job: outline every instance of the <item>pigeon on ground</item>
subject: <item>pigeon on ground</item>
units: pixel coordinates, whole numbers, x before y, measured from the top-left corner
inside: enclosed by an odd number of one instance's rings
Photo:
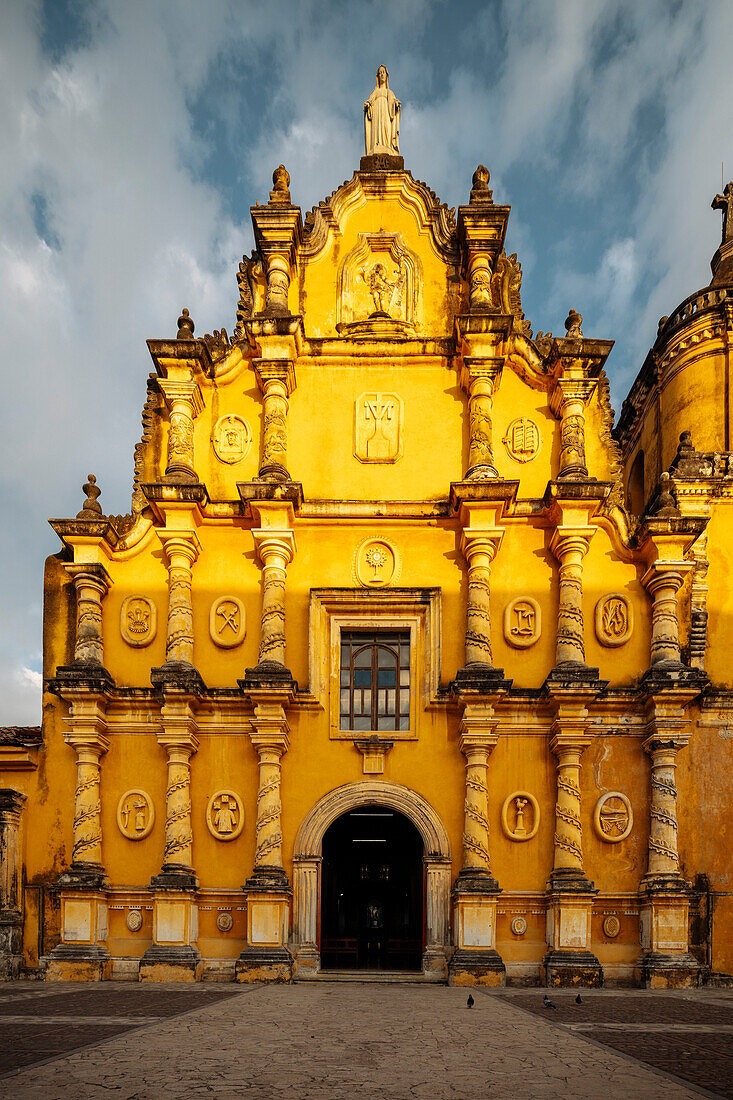
[[[556,1009],[557,1006],[551,1001],[547,994],[544,995],[543,1003],[545,1008]]]
[[[577,1004],[583,1004],[582,999],[580,994],[579,993],[576,997],[575,1002]]]
[[[470,993],[469,993],[467,1001],[467,1008],[472,1009],[474,1005],[474,999]]]

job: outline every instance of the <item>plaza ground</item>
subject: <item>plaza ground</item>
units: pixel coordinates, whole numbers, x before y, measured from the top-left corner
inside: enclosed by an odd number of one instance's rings
[[[166,1098],[206,1096],[428,1098],[528,1097],[678,1098],[704,1095],[733,1097],[733,990],[709,988],[671,993],[631,990],[581,992],[582,1005],[575,1004],[576,992],[552,992],[556,1010],[543,1007],[544,990],[473,991],[475,1008],[467,1009],[467,989],[425,984],[351,981],[242,986],[225,984],[147,985],[113,982],[93,985],[22,982],[0,985],[0,1097],[73,1097]]]

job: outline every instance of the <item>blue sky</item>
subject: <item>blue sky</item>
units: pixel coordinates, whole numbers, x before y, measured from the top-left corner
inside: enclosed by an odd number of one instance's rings
[[[657,318],[709,280],[709,260],[720,239],[720,214],[709,210],[726,162],[726,180],[733,175],[733,4],[728,0],[367,0],[254,2],[225,0],[6,0],[0,7],[0,314],[5,392],[0,493],[5,537],[0,596],[0,725],[40,721],[42,560],[59,545],[45,518],[76,514],[86,473],[96,473],[107,512],[127,512],[149,361],[144,339],[173,335],[180,307],[188,305],[199,333],[234,324],[237,261],[253,246],[248,206],[267,197],[273,168],[282,161],[290,170],[293,198],[306,211],[351,175],[362,151],[362,105],[383,62],[403,106],[401,145],[407,166],[452,207],[466,201],[477,162],[490,167],[495,200],[512,204],[507,245],[524,263],[523,306],[535,329],[561,331],[570,305],[583,313],[585,334],[617,341],[608,365],[617,410],[656,333]]]

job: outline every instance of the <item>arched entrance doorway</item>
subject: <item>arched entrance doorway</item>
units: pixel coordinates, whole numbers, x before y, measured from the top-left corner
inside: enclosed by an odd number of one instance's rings
[[[423,937],[423,841],[415,827],[402,813],[377,805],[367,805],[347,812],[330,825],[324,836],[321,884],[321,964],[323,969],[420,970],[422,965]]]
[[[446,953],[449,949],[449,930],[451,867],[451,854],[447,832],[438,814],[422,796],[404,786],[377,779],[366,779],[360,782],[346,784],[327,793],[314,805],[302,821],[295,839],[293,858],[293,891],[294,914],[291,944],[294,955],[294,974],[296,978],[315,974],[322,968],[320,951],[322,934],[321,889],[324,838],[329,826],[351,810],[372,806],[393,810],[409,820],[418,832],[423,845],[424,897],[423,972],[439,979],[447,974]]]

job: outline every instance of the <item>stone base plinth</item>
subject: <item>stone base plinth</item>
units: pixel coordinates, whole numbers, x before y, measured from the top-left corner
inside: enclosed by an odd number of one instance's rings
[[[551,950],[545,955],[542,964],[546,986],[558,988],[588,987],[597,988],[603,987],[603,968],[595,955],[589,951]]]
[[[23,920],[22,916],[18,911],[9,909],[0,911],[0,980],[14,980],[18,978],[24,961],[22,937]]]
[[[641,957],[638,968],[638,981],[642,988],[651,989],[670,989],[697,988],[701,983],[701,965],[691,954],[668,955],[652,952]]]
[[[423,954],[422,963],[422,973],[438,980],[446,980],[448,973],[448,962],[446,956],[446,950],[442,947],[428,947]]]
[[[495,949],[477,949],[457,948],[450,960],[448,967],[448,981],[450,985],[461,986],[475,986],[482,985],[494,987],[503,987],[506,983],[506,973],[503,961]]]
[[[166,945],[154,944],[147,949],[140,962],[139,977],[140,982],[194,982],[200,980],[203,970],[203,963],[199,950],[191,945]]]
[[[311,977],[319,972],[321,968],[321,958],[317,947],[309,945],[307,946],[299,946],[293,958],[293,966],[292,973],[294,979]]]
[[[284,947],[270,947],[248,946],[242,952],[235,964],[235,976],[238,983],[272,982],[287,983],[292,982],[293,972],[293,958],[289,950]]]
[[[45,981],[63,981],[96,982],[110,979],[112,970],[112,959],[107,949],[96,945],[70,944],[60,944],[47,956],[41,960],[45,970]]]

